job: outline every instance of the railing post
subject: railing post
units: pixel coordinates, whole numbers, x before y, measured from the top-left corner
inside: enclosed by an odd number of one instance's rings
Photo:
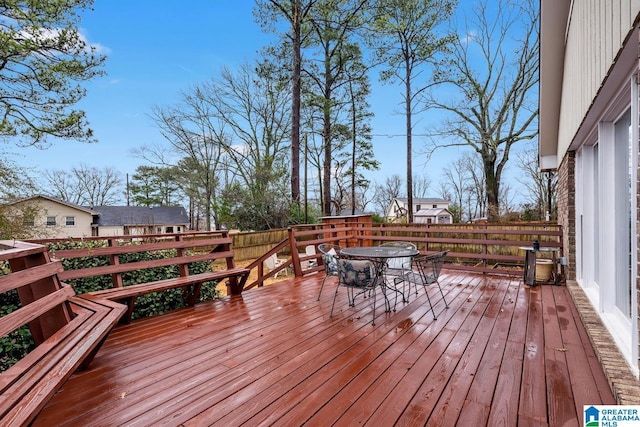
[[[484,224],[482,228],[484,229],[483,238],[485,242],[482,246],[482,253],[483,257],[482,260],[483,268],[486,269],[488,265],[487,262],[487,253],[488,255],[487,245],[486,241],[488,240],[488,225]]]
[[[111,276],[113,284],[115,288],[120,288],[124,287],[121,273],[113,273]],[[115,254],[109,256],[111,265],[120,265],[119,259],[119,255]],[[116,246],[115,239],[113,238],[108,238],[107,241],[108,247],[112,247]]]
[[[291,227],[288,227],[288,238],[290,251],[291,255],[293,272],[295,277],[302,277],[302,270],[300,262],[300,258],[298,250],[297,241],[295,237],[294,233]]]

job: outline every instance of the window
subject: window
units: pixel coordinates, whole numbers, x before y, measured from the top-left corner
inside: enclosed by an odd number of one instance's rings
[[[46,225],[49,226],[55,226],[56,224],[56,217],[54,216],[47,216],[46,221]]]
[[[166,233],[173,233],[174,231],[173,232],[173,228],[172,226],[168,226],[167,228],[166,226]]]
[[[421,205],[416,205],[416,212],[420,210],[421,210]]]
[[[68,226],[75,226],[75,217],[73,216],[66,216],[65,219],[65,225]]]
[[[25,217],[24,219],[23,217],[23,221],[22,223],[24,227],[34,227],[35,225],[35,223],[34,218]]]
[[[437,208],[437,204],[433,204],[432,207],[433,208]]]
[[[630,78],[617,98],[610,102],[611,108],[602,112],[591,136],[586,138],[582,147],[576,153],[575,164],[576,218],[576,278],[629,363],[637,370],[639,357],[638,357],[637,302],[635,288],[638,278],[636,269],[638,249],[637,239],[638,149],[638,127],[637,116],[631,112],[638,110],[637,84]]]

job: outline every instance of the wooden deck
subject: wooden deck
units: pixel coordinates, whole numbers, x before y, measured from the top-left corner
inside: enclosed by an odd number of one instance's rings
[[[616,404],[565,286],[526,287],[521,281],[505,277],[444,273],[442,283],[450,308],[446,309],[435,287],[428,292],[436,301],[438,319],[434,321],[423,293],[408,304],[400,304],[396,313],[384,313],[384,305],[378,303],[376,325],[371,326],[371,301],[360,299],[354,308],[348,307],[344,289],[340,290],[333,319],[329,317],[336,278],[329,278],[320,302],[316,301],[322,274],[292,280],[116,328],[97,355],[90,370],[74,374],[37,418],[34,425],[57,426],[217,425],[222,426],[250,425],[385,426],[397,425],[489,426],[582,426],[583,404]]]

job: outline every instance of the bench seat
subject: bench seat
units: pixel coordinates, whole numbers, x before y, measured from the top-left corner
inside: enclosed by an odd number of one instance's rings
[[[170,289],[181,288],[191,288],[189,292],[185,292],[185,299],[189,305],[194,305],[199,297],[202,284],[211,281],[218,281],[224,279],[235,277],[239,279],[238,288],[242,289],[247,279],[250,272],[248,269],[235,267],[226,269],[155,281],[91,292],[87,294],[94,297],[107,299],[112,301],[125,302],[128,308],[126,314],[122,319],[122,323],[129,323],[133,312],[135,299],[140,296],[155,292],[165,291]]]
[[[126,310],[125,306],[109,301],[98,301],[74,296],[69,298],[69,305],[75,316],[70,321],[0,376],[0,425],[28,425],[73,372],[80,368],[86,368],[108,334]]]

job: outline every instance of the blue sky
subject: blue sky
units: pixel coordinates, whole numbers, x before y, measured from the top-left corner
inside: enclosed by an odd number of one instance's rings
[[[212,77],[225,65],[231,68],[246,61],[251,61],[272,36],[265,34],[253,19],[254,0],[223,1],[219,0],[198,0],[180,4],[145,0],[95,0],[94,10],[85,13],[79,27],[90,43],[101,46],[108,57],[105,68],[107,75],[87,84],[88,94],[80,105],[86,112],[99,143],[87,144],[70,141],[56,141],[46,150],[23,148],[15,162],[41,171],[67,169],[83,164],[92,167],[110,167],[124,174],[133,174],[136,167],[146,163],[132,155],[131,150],[146,145],[161,145],[164,141],[149,116],[152,107],[172,105],[179,100],[181,92]],[[370,179],[380,182],[392,174],[406,175],[406,153],[404,133],[404,116],[400,114],[400,86],[382,86],[373,80],[372,108],[375,116],[372,122],[374,135],[395,135],[391,137],[374,136],[373,143],[377,160],[381,162],[381,170],[369,175]],[[456,149],[439,150],[426,166],[422,156],[415,156],[413,162],[415,174],[427,174],[432,180],[430,196],[436,196],[441,168],[460,155]],[[414,134],[422,134],[430,117],[418,118],[414,127]],[[414,147],[419,148],[424,142],[414,137]]]

